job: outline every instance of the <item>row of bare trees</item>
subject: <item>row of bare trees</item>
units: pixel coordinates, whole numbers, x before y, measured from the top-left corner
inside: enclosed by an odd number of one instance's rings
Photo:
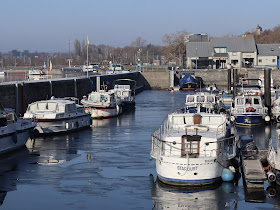
[[[94,62],[106,65],[110,61],[114,63],[130,64],[135,65],[139,58],[143,64],[144,63],[152,64],[156,61],[161,61],[160,64],[167,64],[170,62],[175,63],[179,66],[183,66],[184,57],[186,49],[185,38],[189,33],[185,29],[174,33],[166,34],[162,37],[163,46],[148,44],[147,41],[139,37],[129,45],[124,47],[115,47],[108,45],[95,45],[90,43],[88,50],[88,54],[89,62]],[[73,52],[69,54],[65,53],[56,53],[48,56],[51,58],[54,65],[67,65],[67,60],[71,58],[73,65],[82,65],[86,63],[87,57],[87,45],[85,40],[80,41],[77,38],[74,42],[74,47]],[[11,56],[4,56],[0,54],[0,67],[28,65],[31,66],[40,66],[42,62],[40,58],[40,53],[36,56],[23,56],[19,57]],[[280,24],[272,29],[263,31],[261,34],[257,35],[254,31],[244,33],[247,34],[254,35],[256,43],[280,43]],[[46,61],[47,53],[42,53],[43,60]]]
[[[147,41],[142,39],[143,38],[139,37],[128,46],[123,47],[123,48],[106,45],[99,45],[89,44],[88,50],[89,62],[105,63],[110,61],[114,63],[132,64],[136,64],[138,59],[141,59],[142,62],[148,63],[152,63],[155,58],[162,55],[162,46],[156,46],[151,44],[147,44]],[[81,41],[76,39],[74,42],[73,63],[81,65],[85,63],[87,59],[87,48],[85,40]]]

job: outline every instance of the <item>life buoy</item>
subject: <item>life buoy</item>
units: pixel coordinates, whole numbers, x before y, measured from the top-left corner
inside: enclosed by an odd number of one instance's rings
[[[248,112],[255,112],[255,108],[251,107],[249,107],[245,110]]]
[[[260,92],[256,92],[255,95],[261,95],[261,93]]]

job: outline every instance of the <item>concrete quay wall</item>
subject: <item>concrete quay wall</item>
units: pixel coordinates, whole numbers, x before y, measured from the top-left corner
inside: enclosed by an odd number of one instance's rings
[[[100,85],[107,85],[108,89],[112,89],[115,80],[120,79],[131,79],[136,80],[138,86],[142,86],[146,89],[150,89],[149,85],[143,76],[138,72],[133,73],[121,74],[109,75],[95,75],[88,78],[86,77],[65,78],[57,79],[46,80],[32,81],[14,82],[4,83],[0,84],[0,102],[4,107],[9,108],[13,108],[17,113],[22,114],[25,112],[29,104],[36,101],[48,99],[52,96],[57,98],[68,97],[75,97],[81,100],[83,96],[88,95],[92,91],[96,91],[96,80],[97,76],[100,76]]]

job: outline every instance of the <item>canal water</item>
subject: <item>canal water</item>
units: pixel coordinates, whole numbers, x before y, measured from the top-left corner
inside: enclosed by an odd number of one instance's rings
[[[1,157],[0,162],[0,204],[2,209],[144,209],[251,209],[255,208],[264,209],[280,208],[280,189],[269,185],[266,181],[264,190],[248,192],[244,187],[241,178],[234,183],[222,183],[203,189],[195,189],[177,188],[160,185],[156,180],[156,173],[154,161],[150,159],[151,135],[160,125],[169,112],[182,108],[184,103],[186,92],[153,91],[144,91],[136,96],[136,107],[135,111],[124,114],[116,118],[94,121],[91,128],[68,134],[37,138],[33,141],[27,141],[27,147],[7,156]],[[253,134],[259,146],[266,147],[270,138],[275,142],[277,125],[251,128],[239,128],[240,134]]]

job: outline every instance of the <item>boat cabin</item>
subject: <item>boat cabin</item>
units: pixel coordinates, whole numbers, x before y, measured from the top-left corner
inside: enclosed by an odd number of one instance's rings
[[[201,95],[187,95],[186,98],[186,105],[190,104],[205,103],[215,103],[216,101],[215,95],[212,94],[208,95],[203,95],[199,94]]]
[[[106,92],[105,90],[101,90],[98,92],[91,92],[88,97],[88,101],[95,103],[113,103],[115,100],[115,96],[113,92]]]
[[[64,113],[75,112],[79,110],[79,106],[78,109],[78,110],[75,102],[62,100],[48,100],[46,101],[41,101],[35,102],[29,105],[27,111],[28,112],[34,113],[37,112],[59,112]]]
[[[263,102],[261,96],[256,95],[252,96],[248,95],[249,96],[236,96],[235,101],[234,105],[233,103],[233,108],[235,108],[236,112],[239,113],[251,112],[256,113],[264,113],[263,107],[264,108]]]
[[[133,101],[134,99],[131,93],[130,85],[115,85],[114,88],[114,92],[117,99],[121,101]]]

